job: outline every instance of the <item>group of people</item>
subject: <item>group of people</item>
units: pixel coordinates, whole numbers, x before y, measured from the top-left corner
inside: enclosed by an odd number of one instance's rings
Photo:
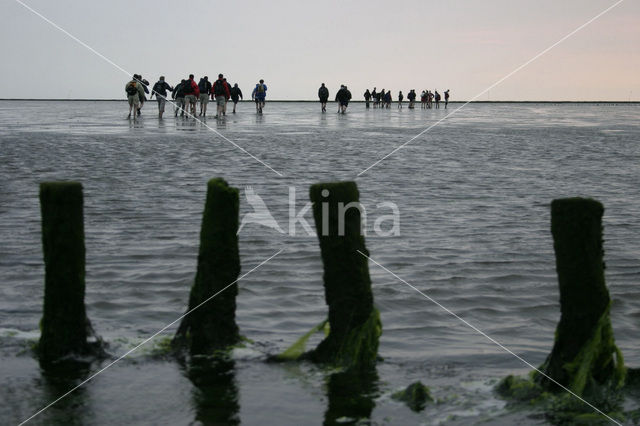
[[[346,85],[341,85],[335,97],[335,101],[338,102],[338,113],[346,113],[347,108],[352,96]],[[329,95],[329,91],[325,84],[321,82],[321,86],[318,90],[318,96],[320,100],[321,106],[321,110],[323,113],[326,112],[326,105],[328,101]]]
[[[200,104],[199,116],[206,117],[209,100],[216,102],[217,109],[215,118],[226,116],[227,103],[231,100],[233,104],[233,111],[235,115],[237,103],[244,97],[236,82],[232,87],[221,73],[213,83],[209,81],[208,76],[202,77],[196,84],[193,73],[189,75],[188,79],[184,79],[174,87],[167,83],[164,76],[160,76],[158,81],[154,84],[150,92],[148,88],[149,82],[138,74],[134,74],[132,80],[125,85],[125,89],[129,105],[129,119],[132,115],[141,115],[141,110],[147,99],[145,95],[150,93],[150,99],[156,96],[158,107],[158,115],[161,120],[164,113],[167,100],[168,92],[171,92],[172,103],[175,107],[174,114],[177,118],[179,112],[183,116],[195,116],[197,111],[197,104]],[[267,87],[262,78],[256,85],[252,93],[252,98],[256,104],[256,112],[261,114],[265,104]]]
[[[209,100],[217,102],[216,118],[226,116],[227,102],[232,101],[235,115],[238,101],[243,99],[243,93],[236,82],[232,87],[221,73],[213,83],[209,81],[208,76],[202,77],[196,84],[193,73],[173,87],[166,82],[164,76],[160,76],[149,92],[149,82],[139,74],[134,74],[132,79],[125,86],[129,107],[129,118],[141,115],[141,109],[147,100],[146,95],[150,93],[150,99],[156,96],[158,107],[158,115],[161,120],[164,113],[167,100],[168,92],[171,92],[172,103],[175,107],[173,115],[190,116],[196,116],[198,102],[200,106],[199,116],[206,117]],[[364,94],[367,109],[372,102],[374,108],[390,108],[393,101],[391,91],[382,89],[379,93],[375,86],[372,91],[366,90]],[[261,114],[265,105],[267,86],[261,78],[253,90],[251,97],[255,101],[257,114]],[[441,96],[438,91],[423,90],[420,97],[422,109],[440,108]],[[352,95],[346,85],[341,85],[334,99],[338,104],[338,113],[345,114]],[[322,113],[326,112],[326,107],[329,97],[329,91],[323,82],[318,90]],[[407,95],[409,109],[414,109],[417,96],[415,89],[411,89]],[[404,94],[400,90],[397,99],[397,104],[399,109],[403,108]],[[444,107],[446,110],[449,100],[449,90],[445,90],[444,95]]]
[[[372,103],[374,108],[390,108],[392,101],[393,101],[391,91],[383,89],[378,93],[375,86],[372,91],[366,90],[363,96],[365,97],[366,108],[370,108],[370,104]],[[420,99],[421,105],[423,109],[431,109],[434,104],[436,109],[440,109],[440,104],[442,97],[438,91],[432,92],[429,90],[423,90]],[[409,109],[414,109],[417,96],[415,89],[411,89],[407,95]],[[397,99],[398,110],[403,108],[404,95],[402,91],[399,91]],[[444,108],[447,108],[450,96],[449,90],[444,91]]]
[[[383,89],[379,92],[375,86],[371,92],[368,88],[364,93],[364,97],[367,109],[372,103],[374,108],[390,108],[393,101],[391,91]],[[432,92],[428,90],[422,91],[420,100],[423,109],[431,109],[434,104],[436,109],[440,108],[440,104],[442,97],[438,91]],[[346,85],[341,85],[340,90],[336,93],[335,100],[338,104],[338,113],[345,113],[352,96]],[[318,90],[318,95],[321,105],[321,111],[326,113],[326,105],[329,98],[329,91],[323,82]],[[407,95],[408,103],[408,108],[414,109],[417,96],[415,89],[411,89]],[[402,109],[405,97],[402,91],[398,92],[397,103],[398,109]],[[449,90],[444,91],[444,99],[445,109],[447,108],[450,95]]]

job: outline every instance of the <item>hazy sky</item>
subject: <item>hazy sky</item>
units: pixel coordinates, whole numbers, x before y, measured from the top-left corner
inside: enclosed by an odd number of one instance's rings
[[[257,79],[264,78],[269,88],[268,99],[315,99],[319,83],[326,82],[333,96],[340,83],[347,84],[357,100],[367,87],[390,88],[396,96],[398,90],[451,89],[453,101],[471,98],[608,7],[616,0],[522,0],[284,1],[214,1],[120,0],[23,0],[33,8],[129,72],[140,73],[152,83],[163,73],[171,84],[191,73],[212,77],[222,72],[239,85],[248,96]],[[617,7],[479,99],[487,100],[640,100],[640,0],[625,0]],[[14,0],[1,0],[0,53],[0,98],[123,98],[128,76],[24,8]]]

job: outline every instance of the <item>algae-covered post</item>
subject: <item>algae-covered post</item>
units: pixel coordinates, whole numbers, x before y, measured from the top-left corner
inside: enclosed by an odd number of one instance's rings
[[[374,307],[367,260],[360,252],[367,254],[361,227],[361,216],[359,208],[359,193],[355,182],[337,182],[311,185],[310,192],[315,223],[320,245],[324,271],[324,285],[326,302],[329,307],[329,315],[330,333],[309,355],[311,359],[320,362],[327,362],[349,367],[369,366],[375,364],[381,327],[378,310]]]
[[[609,314],[610,300],[604,277],[602,227],[603,205],[595,200],[580,198],[555,199],[551,205],[551,224],[560,294],[561,318],[556,331],[556,340],[551,353],[540,369],[550,377],[580,395],[592,384],[610,384],[617,387],[624,383],[624,368],[622,356],[615,344]],[[549,389],[557,388],[548,379],[538,375],[539,382]]]
[[[88,355],[99,350],[96,344],[88,342],[88,338],[94,334],[86,314],[84,302],[85,290],[85,255],[83,213],[83,199],[82,184],[75,182],[46,182],[40,184],[40,199],[42,222],[42,236],[45,270],[45,284],[44,309],[41,325],[41,335],[38,346],[41,365],[47,365],[71,355]]]
[[[196,277],[191,290],[188,310],[199,307],[184,317],[174,339],[174,345],[188,345],[191,355],[205,355],[238,342],[239,334],[235,320],[236,298],[238,291],[236,284],[229,286],[237,280],[240,270],[240,264],[237,233],[238,228],[239,200],[238,189],[229,186],[224,179],[217,178],[209,180],[200,236],[200,244]]]

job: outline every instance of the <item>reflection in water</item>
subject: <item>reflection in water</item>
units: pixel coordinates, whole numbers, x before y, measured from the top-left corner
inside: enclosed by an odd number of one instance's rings
[[[363,420],[369,419],[375,405],[374,399],[377,395],[378,389],[378,376],[375,367],[367,369],[355,370],[349,370],[332,374],[329,377],[327,385],[328,399],[329,403],[324,419],[324,425],[345,424],[353,424]]]
[[[193,357],[187,367],[187,374],[189,378],[196,387],[193,394],[193,400],[196,411],[196,422],[205,425],[240,425],[239,414],[238,391],[235,379],[234,362],[231,358],[225,355],[212,357]]]
[[[61,397],[86,379],[90,372],[90,364],[72,361],[59,363],[42,371],[42,375],[44,380],[42,407]],[[77,389],[59,401],[52,407],[41,414],[42,418],[40,420],[47,424],[60,425],[81,425],[87,423],[90,418],[90,414],[91,410],[86,406],[88,405],[87,394],[88,390],[84,385]]]

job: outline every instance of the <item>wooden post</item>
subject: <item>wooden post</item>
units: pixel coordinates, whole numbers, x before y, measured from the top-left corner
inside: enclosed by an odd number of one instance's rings
[[[321,183],[310,186],[310,195],[324,269],[324,285],[326,302],[329,308],[330,333],[309,356],[312,360],[337,364],[349,367],[361,367],[375,364],[381,327],[379,312],[374,307],[367,258],[362,255],[368,255],[361,228],[361,212],[354,206],[359,205],[359,193],[355,182],[340,182],[336,183]],[[351,202],[353,207],[347,208]]]
[[[588,385],[610,383],[620,387],[624,381],[624,364],[621,353],[616,346],[609,316],[610,300],[604,277],[602,230],[602,218],[604,209],[601,203],[591,199],[578,198],[556,199],[551,204],[551,225],[556,257],[556,265],[560,294],[561,318],[556,331],[556,339],[551,353],[540,370],[580,396]],[[547,388],[554,390],[560,389],[541,375],[537,380]]]
[[[209,354],[218,349],[222,349],[237,342],[239,338],[238,328],[235,321],[236,298],[238,291],[237,284],[229,285],[236,281],[240,272],[240,264],[237,233],[238,228],[239,200],[238,189],[229,186],[224,179],[216,178],[209,181],[207,195],[200,236],[200,245],[196,278],[191,290],[188,309],[192,310],[205,301],[211,299],[183,318],[174,340],[174,345],[187,345],[192,355]]]
[[[45,284],[44,309],[41,325],[41,335],[38,347],[41,364],[46,366],[72,355],[87,355],[102,350],[98,345],[88,342],[88,338],[94,334],[86,314],[84,302],[85,290],[85,255],[83,213],[83,201],[82,184],[75,182],[46,182],[40,184],[40,198],[42,222],[42,236],[45,270]]]

